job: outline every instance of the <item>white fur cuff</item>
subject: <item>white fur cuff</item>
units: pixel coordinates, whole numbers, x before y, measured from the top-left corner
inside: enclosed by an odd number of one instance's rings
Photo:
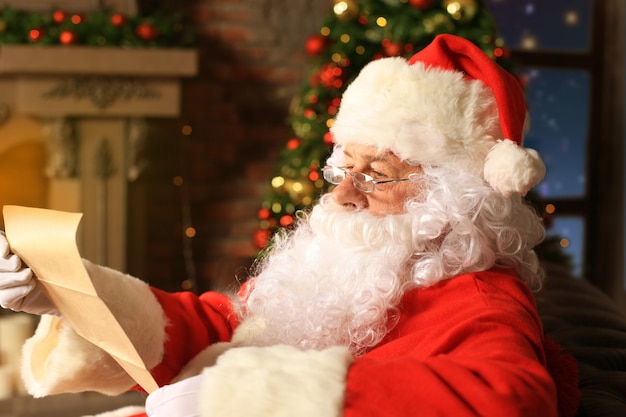
[[[28,392],[35,397],[64,393],[95,391],[111,395],[122,393],[136,384],[114,359],[104,351],[82,338],[62,319],[50,316],[43,316],[33,337],[26,342],[23,349],[22,374]],[[159,364],[163,356],[165,333],[165,315],[158,301],[146,283],[114,270],[94,265],[85,260],[85,266],[98,294],[102,298],[126,332],[149,369]]]
[[[268,347],[245,347],[231,349],[218,358],[217,364],[204,370],[203,386],[200,397],[200,411],[202,417],[226,416],[233,417],[338,417],[342,415],[343,409],[346,374],[353,359],[347,348],[341,347],[330,348],[322,351],[303,351],[291,346],[279,345]]]

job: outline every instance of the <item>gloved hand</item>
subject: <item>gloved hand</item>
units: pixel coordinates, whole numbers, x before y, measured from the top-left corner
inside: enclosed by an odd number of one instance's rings
[[[155,391],[148,396],[146,402],[146,412],[149,417],[199,417],[198,403],[199,393],[202,383],[203,375],[197,375],[173,384],[164,386]]]
[[[21,259],[15,254],[11,252],[4,231],[0,231],[0,306],[10,309],[14,311],[19,311],[38,315],[49,314],[59,315],[58,311],[51,302],[36,284],[31,269],[22,265]]]

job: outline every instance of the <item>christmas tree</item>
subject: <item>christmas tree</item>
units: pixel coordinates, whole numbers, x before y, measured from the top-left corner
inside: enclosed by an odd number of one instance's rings
[[[335,0],[332,12],[322,22],[319,32],[310,36],[304,45],[310,58],[310,73],[294,101],[289,120],[294,135],[286,141],[279,163],[279,172],[272,178],[270,190],[258,212],[259,226],[253,237],[255,245],[260,249],[265,248],[273,235],[279,228],[288,228],[294,223],[297,212],[311,205],[330,186],[321,178],[320,169],[332,146],[332,139],[328,131],[338,110],[343,91],[367,63],[378,58],[396,56],[409,57],[430,43],[437,34],[451,33],[464,37],[477,45],[489,56],[509,71],[513,68],[509,52],[503,45],[502,39],[498,37],[495,23],[482,0]]]

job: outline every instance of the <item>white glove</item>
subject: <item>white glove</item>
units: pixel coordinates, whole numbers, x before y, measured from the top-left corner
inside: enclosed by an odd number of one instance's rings
[[[37,315],[48,314],[59,315],[58,311],[46,296],[36,284],[31,269],[22,265],[21,259],[15,254],[10,251],[9,244],[3,231],[0,231],[0,306],[16,311],[20,311]]]
[[[146,402],[146,412],[149,417],[200,417],[198,399],[202,383],[203,375],[197,375],[173,384],[164,386],[155,391],[148,396]]]

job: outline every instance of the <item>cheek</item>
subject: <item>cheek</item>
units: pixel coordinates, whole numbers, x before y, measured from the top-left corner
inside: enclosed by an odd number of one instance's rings
[[[391,214],[401,214],[406,212],[405,207],[405,203],[407,200],[407,192],[398,192],[400,193],[395,193],[389,203]]]
[[[404,204],[407,195],[406,190],[402,191],[397,191],[386,193],[386,195],[377,198],[373,195],[369,198],[368,207],[371,214],[378,215],[389,215],[405,213]]]
[[[372,214],[378,215],[401,214],[406,212],[404,205],[407,199],[422,194],[423,186],[422,184],[413,182],[407,183],[399,184],[393,189],[384,194],[378,196],[374,193],[368,197],[368,203],[369,209]]]

